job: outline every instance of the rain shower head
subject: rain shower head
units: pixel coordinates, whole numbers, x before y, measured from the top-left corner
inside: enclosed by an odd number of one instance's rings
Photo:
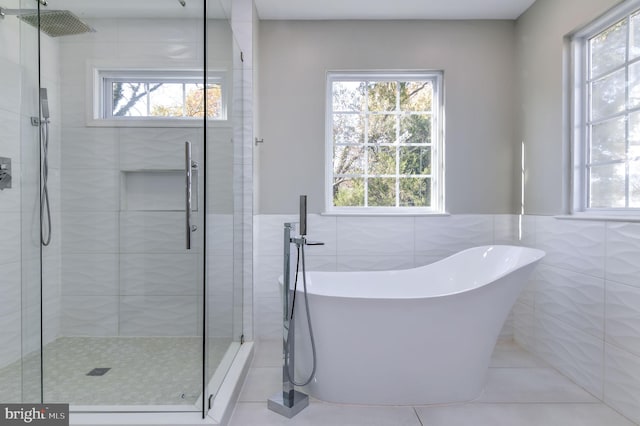
[[[41,11],[39,21],[41,30],[46,34],[52,37],[80,34],[90,32],[96,32],[93,28],[83,22],[75,15],[69,11],[65,10],[50,10],[45,11]],[[19,19],[37,28],[38,26],[38,13],[18,14]]]
[[[41,11],[38,18],[38,10],[5,9],[0,8],[0,16],[9,15],[15,15],[21,20],[37,28],[39,26],[42,32],[52,37],[80,34],[90,32],[96,32],[93,28],[83,22],[75,15],[67,10],[51,10]]]

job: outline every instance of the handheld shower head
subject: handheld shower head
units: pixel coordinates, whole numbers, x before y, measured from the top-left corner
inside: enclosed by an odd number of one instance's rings
[[[41,114],[42,116],[45,120],[50,118],[50,114],[48,102],[48,98],[47,89],[45,88],[41,88],[40,91],[40,100]]]

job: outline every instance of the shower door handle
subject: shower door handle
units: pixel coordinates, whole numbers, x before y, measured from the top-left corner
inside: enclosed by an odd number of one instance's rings
[[[192,188],[192,158],[191,143],[188,141],[185,142],[185,211],[185,224],[186,246],[187,251],[191,249],[191,234],[192,230],[191,221]]]

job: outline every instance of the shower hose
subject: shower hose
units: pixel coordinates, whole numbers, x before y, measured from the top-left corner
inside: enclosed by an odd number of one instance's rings
[[[293,327],[288,328],[287,343],[285,346],[285,355],[284,360],[285,366],[290,383],[296,386],[304,386],[310,383],[314,377],[316,372],[317,362],[315,341],[311,322],[309,306],[307,294],[306,273],[304,247],[304,243],[300,244],[296,244],[297,250],[296,272],[295,276],[293,297],[290,318],[291,321],[294,315],[295,301],[299,273],[300,259],[302,259],[302,277],[307,321],[312,351],[312,370],[308,378],[304,381],[300,382],[296,382],[294,376],[295,372],[291,370],[289,362],[289,344]]]
[[[48,246],[51,241],[51,215],[48,190],[48,156],[49,134],[49,120],[45,118],[41,123],[42,149],[43,156],[42,165],[42,183],[40,207],[41,235],[40,235],[42,246]]]

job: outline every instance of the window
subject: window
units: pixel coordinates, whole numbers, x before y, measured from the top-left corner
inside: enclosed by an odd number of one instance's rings
[[[222,73],[210,74],[205,88],[202,71],[118,70],[114,71],[100,70],[98,74],[99,91],[100,99],[98,103],[100,118],[106,120],[192,120],[204,118],[205,92],[207,100],[207,118],[213,120],[225,120],[226,116],[224,79]]]
[[[574,165],[574,206],[576,211],[627,211],[640,208],[640,10],[640,2],[624,2],[625,9],[615,9],[573,37],[574,79]]]
[[[328,74],[327,95],[327,125],[326,138],[327,160],[326,205],[329,212],[398,212],[403,210],[413,212],[443,212],[442,133],[442,72],[348,73],[334,73]]]

